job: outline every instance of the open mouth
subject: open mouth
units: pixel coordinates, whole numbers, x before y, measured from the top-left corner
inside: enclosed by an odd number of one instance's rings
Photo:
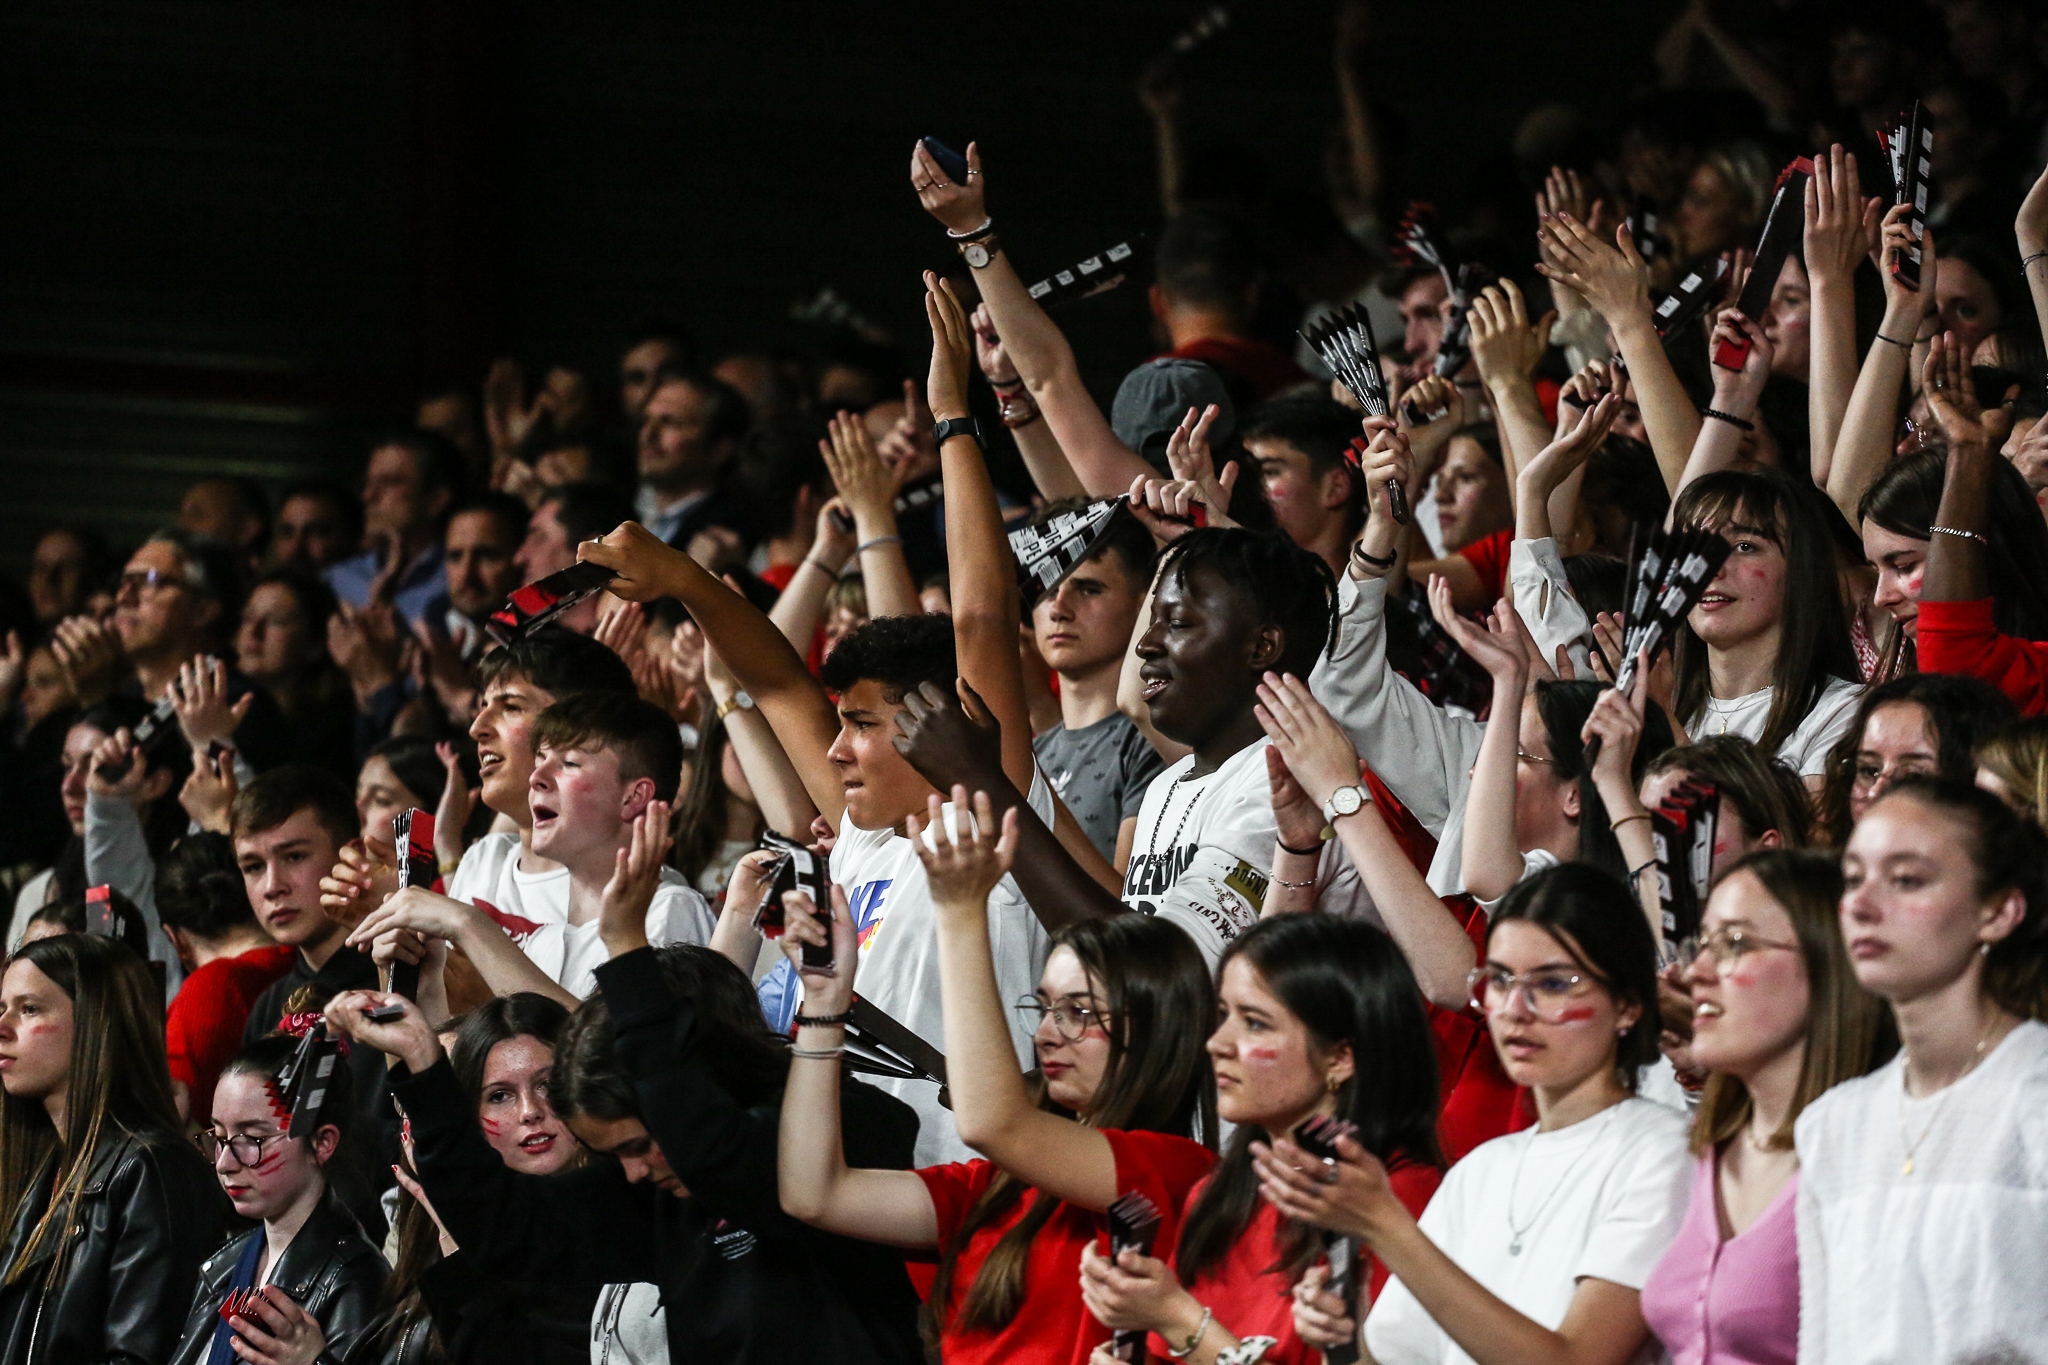
[[[520,1140],[518,1145],[522,1150],[531,1154],[541,1154],[551,1150],[557,1141],[554,1135],[542,1133],[530,1135]]]
[[[1170,685],[1172,680],[1169,674],[1141,669],[1142,690],[1141,695],[1147,702],[1164,692]]]
[[[1696,1021],[1701,1021],[1721,1018],[1724,1013],[1723,1007],[1712,1001],[1703,1000],[1695,1003],[1693,1016]]]
[[[539,806],[532,806],[533,823],[537,826],[544,823],[552,821],[557,818],[558,812],[551,807]]]
[[[1709,593],[1702,596],[1697,605],[1699,609],[1711,611],[1733,603],[1737,599],[1725,594]]]
[[[478,749],[478,758],[480,775],[489,775],[504,762],[503,755],[487,750]]]

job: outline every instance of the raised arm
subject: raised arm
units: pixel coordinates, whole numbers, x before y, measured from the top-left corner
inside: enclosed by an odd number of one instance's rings
[[[1012,1175],[1050,1196],[1101,1211],[1117,1197],[1115,1159],[1108,1141],[1099,1131],[1042,1109],[1033,1102],[1017,1062],[991,953],[987,908],[988,894],[1010,869],[1017,846],[1017,814],[1013,809],[998,822],[987,793],[974,793],[971,808],[965,787],[953,788],[954,823],[949,827],[936,794],[928,799],[929,843],[914,817],[905,829],[924,864],[938,918],[938,945],[948,1071],[954,1115],[962,1140]]]
[[[1544,417],[1532,377],[1548,347],[1548,336],[1558,314],[1552,310],[1532,324],[1520,288],[1509,278],[1498,283],[1483,290],[1473,300],[1470,312],[1473,354],[1483,383],[1493,400],[1510,489],[1514,489],[1521,466],[1549,443],[1550,428]]]
[[[2024,273],[2029,287],[2042,337],[2048,343],[2048,169],[2044,171],[2026,196],[2016,220],[2016,236]]]
[[[824,618],[827,595],[853,553],[856,544],[852,516],[841,496],[835,496],[825,502],[818,512],[813,543],[770,610],[769,617],[800,655],[806,654]],[[820,440],[821,450],[830,448],[830,441]]]
[[[1021,791],[1029,789],[1034,764],[1030,718],[1018,647],[1021,613],[1016,563],[1010,549],[996,494],[981,448],[971,434],[956,431],[940,448],[945,490],[944,510],[954,637],[960,676],[980,695],[1002,729],[1002,766],[1011,783]],[[949,283],[927,271],[925,306],[934,341],[928,384],[929,403],[937,421],[968,419],[967,384],[974,346],[967,319]]]
[[[1586,408],[1571,400],[1572,389],[1568,388],[1560,398],[1561,412],[1559,436],[1530,453],[1518,472],[1515,508],[1517,539],[1530,541],[1554,536],[1551,514],[1554,493],[1581,474],[1588,460],[1606,436],[1621,408],[1618,396],[1609,392]],[[1581,403],[1587,397],[1582,388],[1578,393]]]
[[[619,574],[608,587],[615,595],[638,602],[671,595],[684,603],[712,646],[718,649],[770,722],[821,815],[836,826],[844,811],[844,791],[827,754],[839,731],[836,713],[826,692],[809,673],[801,656],[767,616],[688,556],[663,544],[635,522],[626,522],[605,538],[579,546],[579,559],[604,565]]]
[[[1444,1009],[1463,1009],[1468,997],[1466,977],[1476,961],[1471,940],[1405,855],[1375,805],[1368,802],[1352,815],[1339,818],[1333,826],[1388,931],[1411,965],[1427,998]],[[1289,773],[1319,810],[1338,788],[1356,784],[1361,765],[1348,736],[1302,681],[1291,676],[1267,679],[1259,688],[1258,718],[1272,742],[1268,764]]]
[[[1674,496],[1693,480],[1705,474],[1733,467],[1739,460],[1743,439],[1754,431],[1760,398],[1768,379],[1775,349],[1759,324],[1732,307],[1719,314],[1710,346],[1746,337],[1750,346],[1742,369],[1736,372],[1712,364],[1713,396]]]
[[[1123,491],[1137,475],[1157,472],[1118,439],[1083,383],[1069,342],[1029,293],[1001,245],[987,238],[988,262],[974,270],[974,278],[1012,360],[1078,478],[1091,496],[1111,496]],[[971,182],[963,187],[951,181],[919,142],[912,153],[911,180],[924,207],[958,239],[993,225],[984,205],[984,177],[976,144],[967,147]]]
[[[841,411],[830,422],[830,440],[819,442],[832,477],[855,522],[855,550],[866,591],[869,613],[871,617],[917,615],[922,610],[903,550],[894,505],[900,483],[896,473],[883,463],[859,415]]]
[[[979,303],[969,319],[975,335],[977,363],[998,398],[1001,417],[1039,494],[1049,501],[1085,496],[1086,492],[1004,346],[986,303]]]
[[[1991,469],[2010,422],[2010,414],[2002,409],[1980,410],[1971,390],[1967,353],[1951,333],[1935,335],[1925,363],[1923,387],[1933,411],[1949,439],[1950,453],[1936,523],[1943,530],[1930,539],[1920,598],[1924,602],[1968,602],[1991,596],[1985,551]]]
[[[1516,804],[1522,703],[1528,681],[1528,664],[1514,641],[1511,600],[1497,604],[1488,628],[1481,628],[1454,612],[1447,589],[1438,579],[1431,584],[1430,603],[1433,615],[1464,651],[1486,667],[1493,681],[1493,704],[1472,772],[1465,805],[1462,872],[1465,890],[1481,901],[1495,901],[1519,880],[1524,870],[1523,852],[1516,837]]]
[[[1653,323],[1647,285],[1647,270],[1624,224],[1616,230],[1616,246],[1608,246],[1569,214],[1554,214],[1538,228],[1551,259],[1538,263],[1540,273],[1581,293],[1605,319],[1626,364],[1654,453],[1669,489],[1676,490],[1702,420],[1676,375]]]
[[[1601,692],[1582,730],[1582,743],[1601,742],[1592,775],[1631,877],[1631,887],[1646,915],[1653,939],[1662,942],[1664,934],[1653,830],[1631,773],[1643,726],[1651,673],[1646,660],[1642,660],[1635,673],[1631,694],[1625,695],[1611,687]]]
[[[1880,201],[1862,196],[1856,158],[1837,145],[1820,158],[1806,189],[1803,255],[1811,290],[1809,410],[1809,433],[1813,479],[1825,488],[1836,444],[1857,379],[1854,273],[1868,256],[1878,231]]]
[[[1932,325],[1936,264],[1934,236],[1930,228],[1921,243],[1923,259],[1920,290],[1907,290],[1883,267],[1880,271],[1886,298],[1885,314],[1875,339],[1864,358],[1843,417],[1826,477],[1827,494],[1853,525],[1857,523],[1857,507],[1864,492],[1882,472],[1893,456],[1897,406],[1923,325]],[[1896,206],[1884,216],[1881,230],[1882,258],[1887,263],[1911,242],[1906,205]]]
[[[812,1019],[839,1019],[852,1008],[858,943],[842,888],[833,884],[829,926],[806,894],[791,891],[784,896],[785,930],[781,945],[803,980],[804,1002],[786,1083],[778,1137],[778,1193],[785,1213],[827,1231],[907,1248],[931,1248],[938,1240],[937,1214],[926,1186],[915,1173],[847,1167],[844,1152],[841,1117],[841,1058],[845,1040],[844,1023],[806,1023]],[[805,966],[803,949],[830,944],[831,966]]]
[[[717,714],[723,719],[726,736],[765,823],[771,828],[797,838],[807,832],[818,812],[797,771],[766,718],[755,705],[741,705],[738,699],[741,691],[736,675],[725,665],[721,656],[707,644],[704,653],[704,678]]]
[[[460,948],[496,996],[533,991],[573,1008],[582,1002],[546,975],[480,907],[419,887],[410,887],[397,892],[370,913],[350,932],[348,943],[383,959],[393,955],[390,939],[404,932],[446,940]]]

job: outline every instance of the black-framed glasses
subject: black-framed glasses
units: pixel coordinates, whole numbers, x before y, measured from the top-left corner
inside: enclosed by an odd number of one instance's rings
[[[289,1137],[286,1133],[222,1135],[210,1130],[203,1130],[194,1136],[195,1143],[203,1157],[211,1164],[217,1164],[221,1153],[225,1151],[231,1154],[239,1168],[249,1168],[261,1163],[266,1145]]]
[[[1056,1033],[1063,1039],[1070,1042],[1079,1041],[1091,1028],[1107,1028],[1107,1013],[1085,1005],[1064,1001],[1049,1005],[1035,997],[1024,997],[1014,1006],[1024,1017],[1034,1033],[1047,1018],[1051,1018]]]

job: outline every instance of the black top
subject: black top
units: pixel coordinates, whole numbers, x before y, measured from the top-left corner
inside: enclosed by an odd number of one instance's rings
[[[218,1244],[228,1206],[217,1181],[192,1145],[175,1135],[115,1132],[107,1135],[78,1204],[71,1238],[47,1237],[33,1263],[12,1283],[0,1287],[0,1361],[7,1365],[97,1365],[101,1362],[161,1362],[171,1357],[205,1251]],[[48,1204],[53,1176],[47,1169],[13,1215],[3,1261],[10,1266]],[[50,1276],[54,1254],[69,1243],[62,1275]]]
[[[646,1127],[689,1196],[680,1198],[628,1181],[613,1159],[544,1178],[511,1173],[485,1141],[445,1058],[424,1075],[394,1068],[392,1088],[409,1116],[424,1188],[454,1239],[490,1272],[526,1280],[599,1284],[647,1281],[662,1289],[671,1359],[676,1365],[904,1362],[923,1362],[915,1321],[917,1302],[898,1251],[814,1230],[781,1212],[776,1173],[778,1103],[744,1107],[720,1084],[694,1047],[694,1005],[671,996],[653,950],[642,949],[597,968],[598,981],[612,1010],[618,1054],[633,1076]],[[914,1111],[873,1087],[849,1080],[843,1087],[843,1140],[848,1163],[861,1168],[909,1169],[917,1130]]]
[[[374,1322],[387,1268],[380,1251],[369,1242],[358,1222],[329,1191],[309,1215],[265,1281],[283,1291],[319,1322],[327,1343],[321,1361],[342,1361]],[[231,1239],[200,1267],[199,1282],[172,1365],[203,1365],[208,1360],[221,1309],[232,1286],[238,1262],[251,1241],[265,1234],[262,1225]]]
[[[514,1281],[492,1274],[460,1249],[423,1269],[418,1286],[427,1311],[420,1320],[401,1327],[388,1323],[374,1343],[374,1351],[359,1351],[353,1365],[500,1365],[586,1365],[590,1358],[593,1313],[600,1290],[594,1285]]]

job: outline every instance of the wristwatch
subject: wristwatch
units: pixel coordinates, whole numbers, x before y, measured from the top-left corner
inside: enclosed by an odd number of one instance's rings
[[[1355,784],[1336,789],[1322,808],[1326,821],[1333,825],[1340,818],[1355,813],[1370,801],[1370,794],[1364,786]]]
[[[995,253],[1001,249],[999,241],[992,235],[985,238],[961,244],[957,249],[970,268],[978,270],[989,265]]]
[[[979,447],[986,449],[986,444],[977,420],[972,417],[959,418],[948,418],[938,421],[934,428],[934,445],[942,448],[949,439],[962,435],[971,437]]]
[[[729,716],[732,711],[738,709],[755,709],[756,703],[747,691],[742,689],[735,692],[730,699],[717,705],[717,717],[722,720]]]

